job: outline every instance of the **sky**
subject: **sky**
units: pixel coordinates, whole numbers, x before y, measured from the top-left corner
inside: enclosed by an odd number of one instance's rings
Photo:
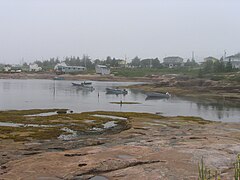
[[[128,62],[136,56],[142,58],[157,57],[161,60],[164,56],[180,56],[184,58],[191,58],[193,50],[197,61],[201,61],[204,57],[211,56],[219,58],[226,52],[228,56],[240,52],[240,0],[0,0],[0,63],[9,63],[32,62],[36,60],[44,60],[53,57],[58,57],[62,59],[66,56],[78,56],[82,57],[84,53],[88,55],[93,59],[103,59],[109,56],[119,58],[127,57]]]

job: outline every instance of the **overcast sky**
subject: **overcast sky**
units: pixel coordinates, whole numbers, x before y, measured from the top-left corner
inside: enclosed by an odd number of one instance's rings
[[[58,56],[61,60],[64,56],[81,56],[86,53],[92,58],[97,58],[102,59],[109,55],[113,57],[122,58],[126,55],[129,60],[137,55],[142,58],[153,57],[158,57],[161,59],[165,56],[173,56],[177,55],[186,58],[190,58],[193,50],[198,60],[200,60],[206,56],[212,56],[221,57],[225,49],[228,55],[240,52],[240,0],[0,0],[0,62],[7,63],[19,63],[23,57],[26,62],[45,59]]]

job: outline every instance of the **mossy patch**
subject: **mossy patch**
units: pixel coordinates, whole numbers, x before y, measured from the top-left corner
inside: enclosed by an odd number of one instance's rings
[[[165,117],[160,115],[147,113],[127,112],[96,111],[90,112],[77,113],[69,114],[57,114],[49,116],[25,116],[35,114],[58,111],[56,109],[46,110],[34,110],[12,111],[1,111],[0,118],[0,122],[19,123],[23,125],[19,127],[8,127],[0,126],[0,139],[12,139],[16,141],[25,141],[33,139],[55,139],[65,132],[61,129],[64,127],[67,127],[72,130],[83,133],[92,133],[91,129],[98,128],[103,129],[103,124],[110,121],[114,121],[111,117],[106,117],[109,116],[120,117],[115,119],[114,120],[117,125],[117,126],[110,130],[105,130],[113,133],[119,132],[131,127],[131,121],[136,121],[161,120],[161,124],[165,122],[168,127],[170,122],[173,128],[178,128],[183,125],[191,124],[196,123],[204,125],[205,124],[211,123],[211,121],[207,121],[201,118],[197,117],[187,117],[183,116],[171,117]],[[91,118],[92,123],[85,122]],[[127,119],[128,120],[121,120],[120,116]],[[27,126],[32,124],[32,125],[38,125],[33,127]],[[96,115],[107,115],[105,116],[93,116]],[[47,126],[37,126],[39,125],[49,125]]]
[[[12,139],[16,141],[22,141],[34,139],[55,139],[65,132],[61,129],[64,127],[67,127],[75,131],[82,132],[87,132],[94,128],[103,128],[103,124],[109,121],[112,121],[112,119],[107,117],[101,117],[91,116],[98,113],[92,112],[83,113],[65,114],[58,114],[47,116],[36,116],[36,114],[47,113],[51,112],[62,111],[58,109],[51,109],[41,110],[33,110],[1,111],[0,118],[0,122],[11,123],[15,124],[21,127],[12,127],[0,126],[0,139]],[[128,125],[127,121],[123,121],[119,120],[115,120],[118,125],[123,129],[127,129]],[[89,119],[93,120],[93,123],[88,123],[84,120]],[[37,125],[31,128],[30,125]],[[46,126],[40,126],[44,124]],[[35,116],[28,116],[33,115]]]

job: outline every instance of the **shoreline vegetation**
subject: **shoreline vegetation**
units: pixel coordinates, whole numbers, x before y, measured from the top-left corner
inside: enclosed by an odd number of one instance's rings
[[[0,177],[4,179],[26,178],[35,179],[42,176],[50,178],[57,176],[72,179],[80,176],[84,179],[90,178],[98,175],[112,179],[118,173],[123,174],[126,179],[132,178],[133,172],[143,175],[147,177],[155,178],[162,174],[161,178],[168,178],[172,177],[179,178],[196,179],[198,176],[198,163],[204,156],[204,164],[209,168],[218,171],[223,179],[234,176],[234,168],[233,164],[239,151],[240,137],[239,131],[240,127],[240,123],[224,123],[204,120],[198,117],[188,117],[182,116],[170,117],[146,113],[101,111],[77,113],[56,114],[56,112],[62,112],[67,110],[55,109],[34,109],[32,110],[0,111],[0,123],[11,123],[4,127],[1,125],[0,146],[0,154],[1,158],[0,163]],[[23,124],[18,127],[8,127],[14,124]],[[104,129],[105,125],[113,124],[114,121],[114,125]],[[58,138],[63,136],[70,137],[70,139],[65,139]],[[39,165],[45,168],[39,171]],[[143,169],[152,169],[152,173]],[[25,172],[26,165],[28,170]]]

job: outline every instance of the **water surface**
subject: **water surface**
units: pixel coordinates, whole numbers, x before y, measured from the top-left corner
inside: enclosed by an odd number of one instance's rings
[[[209,102],[199,99],[195,99],[178,97],[174,97],[167,99],[154,99],[146,100],[146,96],[143,92],[135,90],[128,90],[128,95],[122,95],[106,94],[106,87],[124,86],[134,84],[131,82],[111,82],[93,81],[92,86],[96,89],[93,91],[85,90],[72,86],[71,82],[78,82],[76,81],[65,81],[43,80],[14,80],[2,79],[0,82],[0,110],[33,109],[61,108],[73,110],[75,112],[96,111],[100,110],[109,111],[118,111],[160,113],[164,115],[173,116],[181,115],[182,116],[197,116],[205,119],[229,122],[240,122],[240,108],[226,105],[222,100],[215,102]],[[112,104],[109,102],[121,102],[119,101],[140,102],[141,104]]]

